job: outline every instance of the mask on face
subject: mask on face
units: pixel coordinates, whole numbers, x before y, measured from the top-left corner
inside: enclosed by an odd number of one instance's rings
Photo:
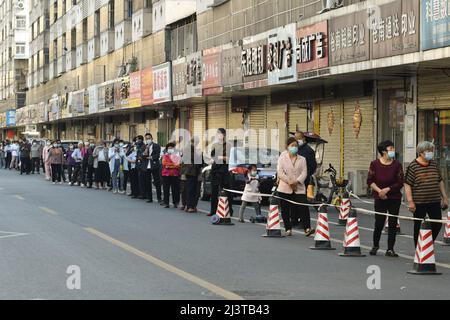
[[[70,146],[69,149],[72,150],[75,148],[72,146]]]
[[[289,147],[289,151],[291,155],[296,155],[298,152],[298,147]]]
[[[175,150],[173,149],[168,149],[167,153],[168,151],[168,154],[174,154]]]
[[[390,159],[394,159],[396,155],[395,151],[388,151],[388,156]]]
[[[425,152],[424,154],[424,158],[428,161],[430,161],[434,159],[434,152]]]
[[[117,148],[119,147],[119,144],[117,144],[113,145]]]
[[[153,143],[153,140],[152,139],[148,139],[147,141],[146,139],[146,143],[149,145]]]
[[[53,147],[56,148],[59,146],[56,144],[54,144]]]
[[[257,175],[257,171],[251,171],[251,173],[250,173],[252,177],[256,177]]]
[[[119,147],[123,147],[124,144],[123,143],[119,143]]]

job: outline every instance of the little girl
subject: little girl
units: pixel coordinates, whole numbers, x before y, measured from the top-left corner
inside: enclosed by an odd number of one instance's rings
[[[249,193],[259,193],[259,184],[257,170],[257,165],[251,165],[248,167],[248,171],[246,179],[246,185],[243,194],[241,198],[242,202],[239,213],[239,222],[244,223],[244,212],[248,204],[253,204],[257,215],[257,216],[261,216],[261,208],[260,203],[262,197],[255,195]]]

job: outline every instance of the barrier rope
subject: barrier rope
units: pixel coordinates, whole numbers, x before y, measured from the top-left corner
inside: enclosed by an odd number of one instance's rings
[[[415,221],[428,222],[445,224],[449,221],[441,219],[417,218],[405,216],[398,215],[394,215],[387,213],[385,213],[359,208],[352,206],[350,207],[354,209],[358,212],[369,215],[382,215],[388,217],[393,217],[404,220]],[[297,202],[275,195],[250,192],[246,192],[247,195],[263,197],[272,197],[278,199],[297,205],[309,207],[317,207],[319,208],[324,206],[328,206],[335,207],[338,209],[342,206],[324,203],[315,204],[301,203]],[[224,188],[223,190],[230,193],[240,194],[244,194],[244,192],[235,190],[227,189]],[[373,203],[366,201],[366,203],[373,204]],[[357,196],[352,193],[353,196]]]

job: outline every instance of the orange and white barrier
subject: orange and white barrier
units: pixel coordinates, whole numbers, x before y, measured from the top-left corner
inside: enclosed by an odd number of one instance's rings
[[[314,239],[315,241],[315,246],[309,249],[316,250],[334,250],[336,249],[331,247],[330,235],[328,219],[327,208],[325,207],[320,207],[319,209],[316,230]]]
[[[448,211],[447,220],[447,221],[445,225],[444,236],[443,241],[444,245],[449,246],[450,246],[450,211]]]
[[[216,225],[233,225],[235,224],[231,222],[229,205],[228,203],[228,199],[225,193],[223,192],[222,192],[218,200],[218,204],[216,212],[216,217],[213,218],[212,223]]]
[[[414,265],[413,270],[407,272],[415,275],[420,274],[433,274],[435,275],[440,274],[436,270],[433,239],[432,234],[431,224],[428,222],[423,222],[420,230],[417,245],[414,261]]]
[[[280,216],[279,207],[277,203],[272,202],[270,206],[267,220],[266,229],[266,234],[262,236],[265,237],[279,237],[277,238],[283,237],[281,230],[281,220]]]
[[[351,203],[350,199],[349,199],[348,195],[344,195],[344,196],[342,199],[341,204],[339,210],[339,225],[346,225],[346,222],[350,211]]]
[[[357,214],[355,209],[351,209],[349,214],[347,218],[345,235],[344,238],[344,252],[340,254],[340,256],[357,257],[365,257],[361,253],[360,241],[358,224],[357,219]]]

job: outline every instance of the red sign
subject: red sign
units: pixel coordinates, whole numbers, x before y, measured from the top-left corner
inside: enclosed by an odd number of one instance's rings
[[[143,70],[142,69],[141,76],[141,104],[144,106],[152,105],[153,103],[153,71],[152,67],[150,67]]]
[[[212,48],[210,49],[203,50],[203,56],[202,61],[203,65],[202,80],[202,85],[203,89],[218,88],[214,90],[204,90],[207,94],[216,93],[222,92],[221,87],[222,87],[221,78],[221,48]]]
[[[297,39],[297,70],[299,73],[328,67],[328,21],[323,21],[318,23],[298,29],[296,33]]]
[[[129,102],[129,107],[133,108],[136,107],[140,107],[141,105],[141,72],[139,71],[130,74],[130,81]]]

